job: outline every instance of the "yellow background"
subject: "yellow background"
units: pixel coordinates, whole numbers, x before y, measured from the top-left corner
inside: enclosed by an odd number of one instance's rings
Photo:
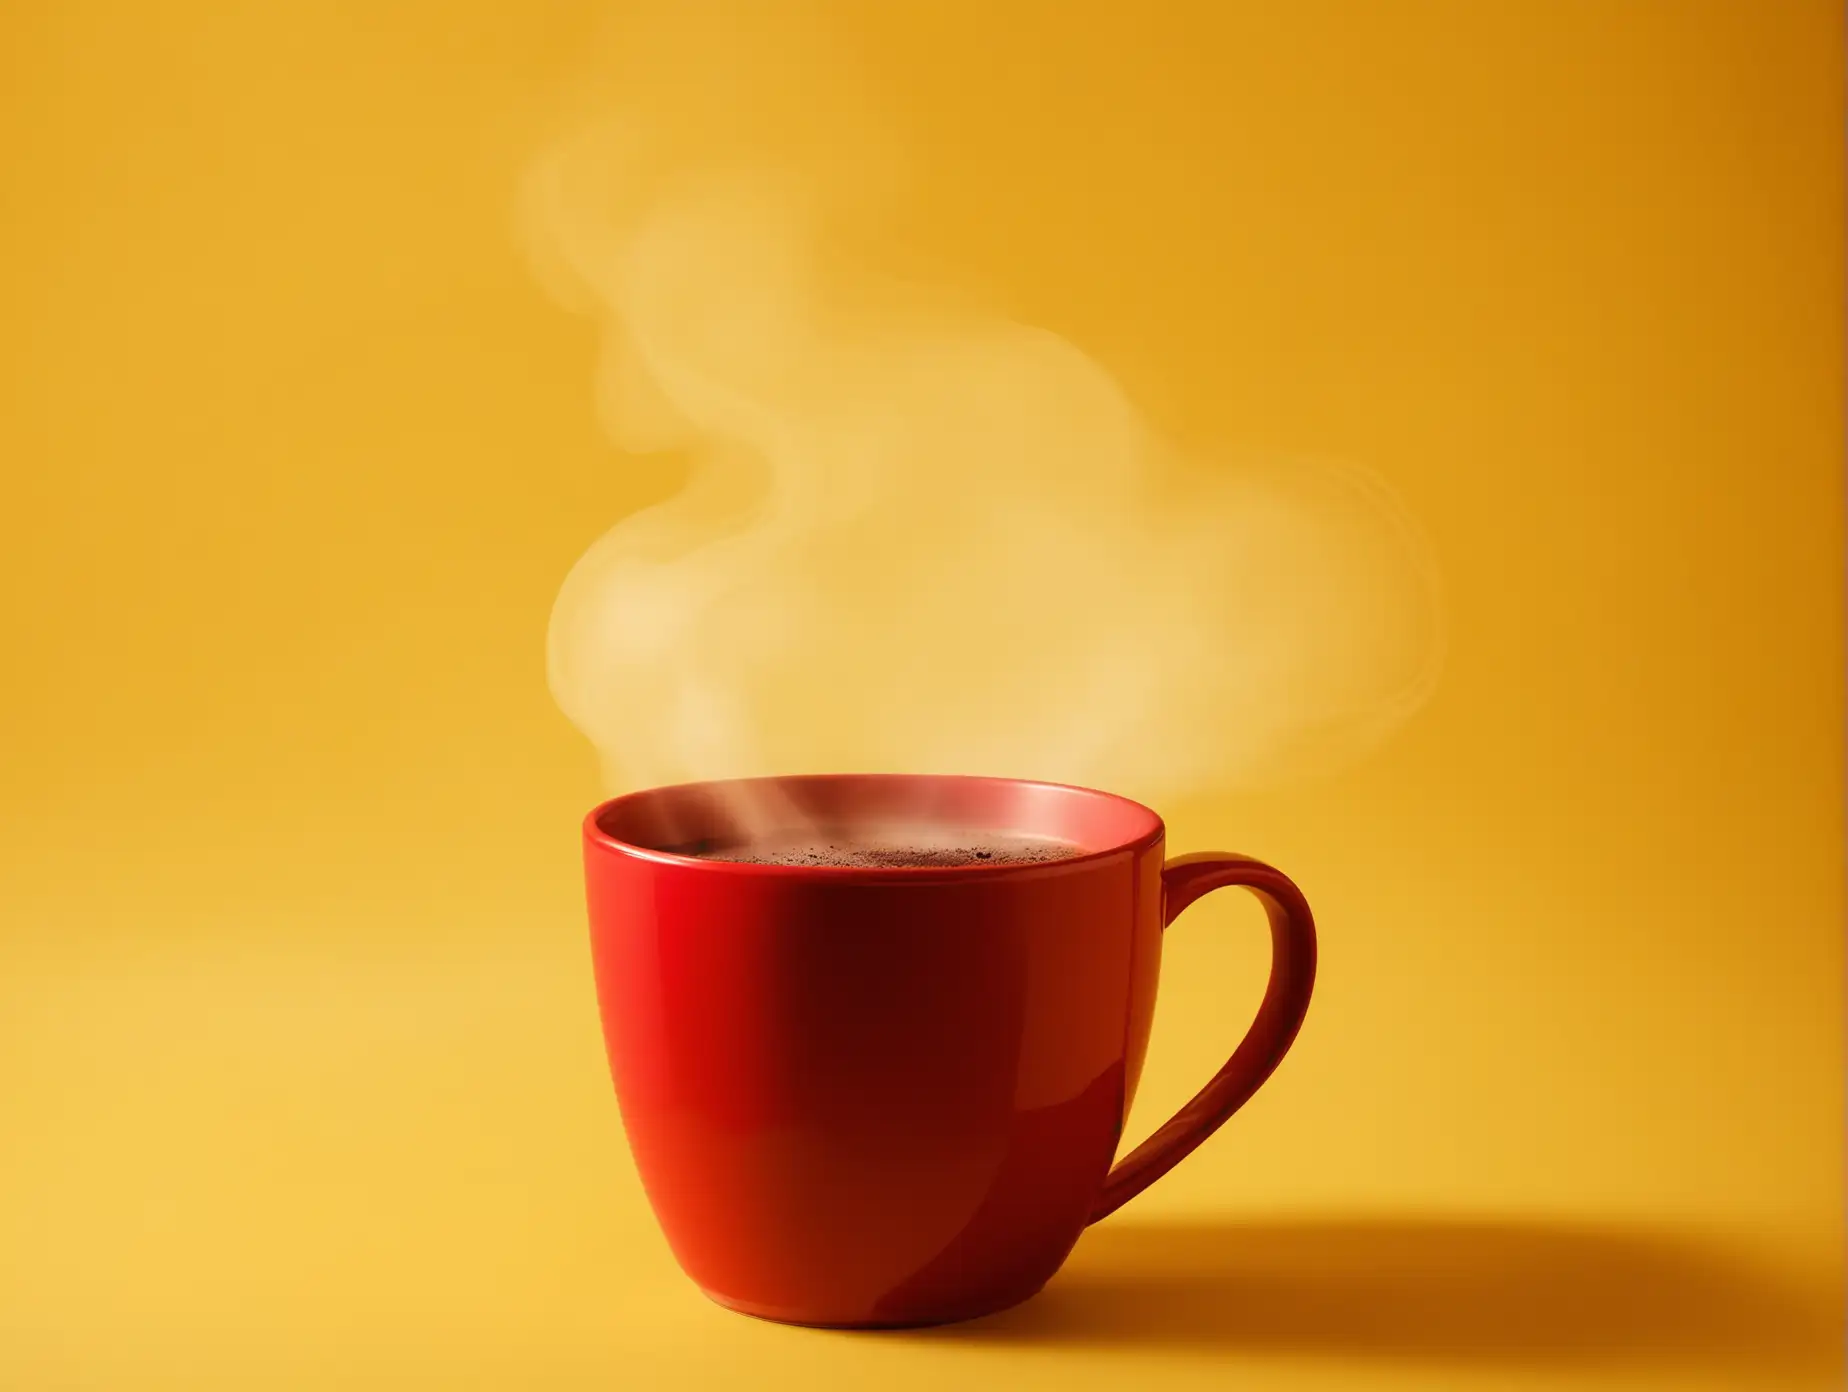
[[[1842,37],[1838,6],[1820,3],[969,3],[836,6],[835,23],[919,163],[914,244],[967,285],[1084,345],[1177,435],[1366,461],[1392,481],[1430,532],[1445,572],[1453,649],[1437,698],[1386,751],[1334,782],[1167,809],[1176,850],[1231,845],[1286,867],[1319,908],[1325,964],[1308,1029],[1273,1085],[1211,1145],[1086,1241],[1046,1296],[988,1325],[918,1336],[833,1336],[754,1323],[710,1308],[674,1270],[633,1179],[601,1058],[580,918],[575,821],[597,792],[591,757],[545,693],[542,634],[555,586],[586,544],[678,475],[614,456],[595,429],[591,333],[536,290],[511,231],[517,178],[601,17],[587,4],[36,3],[0,15],[0,1385],[8,1388],[869,1386],[1399,1388],[1839,1386],[1842,1194]],[[1136,1139],[1220,1061],[1256,1000],[1264,963],[1255,911],[1212,901],[1175,930]]]

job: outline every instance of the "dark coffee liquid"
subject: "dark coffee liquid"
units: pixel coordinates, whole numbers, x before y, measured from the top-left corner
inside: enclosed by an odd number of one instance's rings
[[[679,851],[700,859],[748,864],[846,868],[907,868],[1026,865],[1060,861],[1083,853],[1080,847],[1062,841],[989,833],[874,834],[862,831],[847,833],[798,833],[729,844],[702,843]]]

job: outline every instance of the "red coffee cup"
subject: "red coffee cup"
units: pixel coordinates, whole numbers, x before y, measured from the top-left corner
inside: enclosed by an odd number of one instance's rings
[[[625,795],[594,809],[584,824],[590,929],[602,1027],[623,1121],[648,1198],[680,1266],[712,1300],[778,1322],[851,1327],[914,1326],[972,1318],[1027,1300],[1051,1278],[1085,1229],[1157,1180],[1213,1132],[1270,1076],[1297,1034],[1311,995],[1317,953],[1311,913],[1300,891],[1278,870],[1242,856],[1212,853],[1164,861],[1164,825],[1151,809],[1102,791],[995,778],[847,774],[682,785]],[[1252,890],[1269,912],[1273,952],[1270,981],[1256,1020],[1225,1066],[1178,1115],[1112,1168],[1145,1055],[1154,1006],[1163,928],[1200,895],[1228,885]],[[840,827],[904,823],[1063,839],[1080,853],[1040,864],[859,868],[748,864],[696,858],[671,849],[739,836],[738,809],[770,797],[813,824]]]

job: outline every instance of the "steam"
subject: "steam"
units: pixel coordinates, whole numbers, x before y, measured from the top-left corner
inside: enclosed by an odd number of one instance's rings
[[[1441,625],[1434,565],[1416,529],[1386,489],[1360,469],[1297,461],[1254,463],[1186,457],[1158,437],[1103,368],[1064,338],[870,269],[850,237],[866,216],[868,181],[826,141],[827,126],[864,136],[864,116],[830,109],[785,49],[759,64],[740,40],[714,117],[706,55],[657,36],[640,67],[668,77],[583,121],[534,165],[524,206],[537,266],[557,296],[599,324],[598,404],[611,439],[624,453],[677,453],[692,469],[680,493],[619,522],[572,569],[554,605],[548,640],[549,683],[561,708],[599,751],[611,790],[705,778],[806,771],[987,772],[1092,784],[1151,800],[1325,770],[1372,749],[1428,698],[1440,663]]]

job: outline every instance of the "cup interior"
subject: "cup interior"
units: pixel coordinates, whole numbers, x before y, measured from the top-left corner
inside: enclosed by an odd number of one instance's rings
[[[701,846],[746,844],[754,840],[821,831],[832,835],[952,837],[970,833],[1062,841],[1086,855],[1128,848],[1160,837],[1163,826],[1154,811],[1123,797],[1084,788],[1014,779],[927,775],[812,775],[696,783],[646,790],[614,799],[591,814],[591,833],[626,848],[656,855],[679,856]]]

